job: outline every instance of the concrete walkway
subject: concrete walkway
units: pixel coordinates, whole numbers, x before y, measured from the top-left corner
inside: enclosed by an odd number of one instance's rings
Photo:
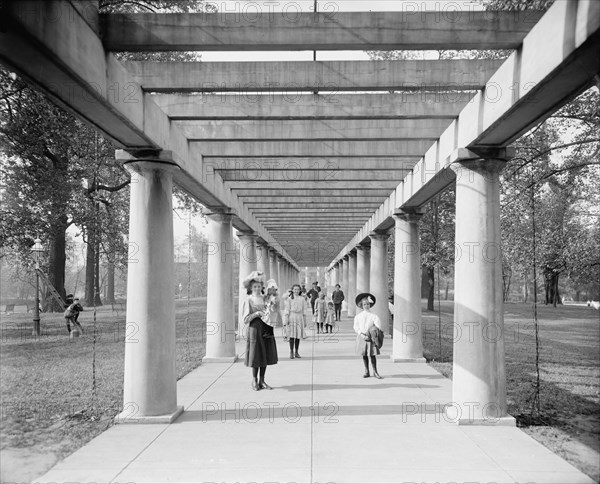
[[[443,405],[451,400],[451,382],[426,364],[393,364],[386,356],[392,341],[386,339],[378,368],[385,379],[364,378],[361,359],[354,355],[354,338],[351,321],[345,320],[336,335],[315,335],[300,344],[301,359],[290,360],[287,343],[278,338],[279,364],[268,369],[266,380],[275,390],[251,391],[251,371],[240,361],[233,364],[204,364],[178,382],[178,400],[186,412],[173,424],[137,425],[115,425],[33,482],[157,483],[253,482],[304,483],[440,483],[444,482],[521,483],[593,483],[589,478],[515,427],[459,426],[445,419],[440,411]]]

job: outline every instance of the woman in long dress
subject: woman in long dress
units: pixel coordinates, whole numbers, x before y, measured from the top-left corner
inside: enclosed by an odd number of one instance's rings
[[[377,364],[376,355],[380,354],[379,348],[373,338],[374,334],[373,327],[376,327],[382,330],[382,325],[378,316],[370,311],[370,308],[375,305],[376,297],[369,293],[362,293],[357,296],[355,301],[357,306],[363,310],[354,317],[354,330],[357,334],[356,343],[356,353],[362,356],[365,369],[364,378],[370,377],[369,368],[369,357],[373,368],[373,375],[378,379],[382,379],[377,370]]]
[[[268,319],[268,309],[263,296],[263,277],[262,273],[254,271],[242,282],[248,293],[248,298],[244,301],[242,311],[242,320],[244,324],[248,325],[247,334],[245,365],[252,368],[252,390],[273,389],[265,382],[266,366],[277,364],[278,360],[275,338],[272,327],[263,321]]]
[[[306,338],[305,327],[306,327],[305,310],[305,299],[300,294],[301,288],[299,284],[292,285],[292,293],[285,302],[284,319],[284,324],[286,327],[286,333],[289,339],[290,353],[290,359],[301,358],[299,354],[299,349],[300,339]]]

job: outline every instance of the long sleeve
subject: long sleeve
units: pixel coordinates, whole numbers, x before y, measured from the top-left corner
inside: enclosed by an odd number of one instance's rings
[[[250,320],[250,307],[249,300],[245,299],[243,303],[242,309],[241,320],[240,322],[244,324],[249,324]]]

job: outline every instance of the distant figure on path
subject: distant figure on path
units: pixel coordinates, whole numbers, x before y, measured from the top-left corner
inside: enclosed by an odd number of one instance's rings
[[[317,282],[313,282],[312,284],[312,288],[307,292],[307,296],[310,298],[310,302],[313,315],[315,312],[315,303],[319,295],[320,291],[320,289]]]
[[[382,379],[377,370],[377,366],[376,355],[379,355],[383,337],[382,325],[378,316],[370,311],[370,308],[375,305],[376,297],[369,293],[362,293],[357,296],[355,301],[357,306],[363,310],[354,317],[354,330],[357,334],[356,345],[357,354],[362,356],[365,369],[364,378],[370,377],[369,368],[369,356],[373,369],[373,375],[378,379]]]
[[[245,366],[252,368],[252,389],[256,391],[264,389],[273,389],[265,382],[266,366],[277,364],[278,360],[276,344],[273,329],[265,320],[269,320],[269,309],[262,294],[264,277],[262,272],[254,271],[244,279],[243,284],[247,291],[249,297],[243,302],[242,315],[243,324],[248,325],[245,362]]]
[[[334,303],[332,302],[328,302],[325,329],[325,333],[332,333],[333,325],[334,327],[335,317],[335,312]]]
[[[336,284],[335,289],[332,294],[332,301],[334,305],[335,311],[335,317],[336,321],[341,321],[341,314],[342,302],[344,301],[345,297],[340,285]]]
[[[315,303],[314,312],[314,321],[317,327],[317,333],[323,333],[324,331],[323,325],[324,325],[326,319],[327,313],[325,297],[325,292],[320,292],[318,298]]]

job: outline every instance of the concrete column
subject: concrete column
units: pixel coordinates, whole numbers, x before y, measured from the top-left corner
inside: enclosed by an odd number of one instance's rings
[[[451,165],[456,173],[456,243],[454,308],[453,407],[447,409],[447,416],[457,420],[459,424],[492,424],[515,425],[514,418],[507,414],[503,308],[502,266],[499,188],[499,174],[506,162],[500,160],[459,160]]]
[[[290,267],[288,262],[284,260],[284,272],[283,281],[281,285],[282,289],[287,289],[289,286],[289,279],[290,281],[289,273],[289,269]]]
[[[233,261],[237,254],[234,246],[232,234],[232,214],[226,212],[220,213],[214,213],[208,214],[208,242],[209,246],[208,259],[207,290],[207,324],[206,355],[202,362],[232,362],[236,360],[235,345],[235,338],[236,316],[234,312],[233,287]],[[244,247],[244,243],[240,241],[240,247]],[[210,250],[213,246],[217,250]]]
[[[342,311],[348,311],[348,304],[354,304],[354,301],[350,301],[348,293],[349,293],[349,287],[348,283],[349,279],[349,258],[347,254],[340,260],[342,271],[342,281],[341,285],[345,298],[342,304]]]
[[[133,422],[171,422],[181,414],[183,407],[177,405],[177,379],[175,349],[174,258],[172,199],[173,173],[179,167],[164,161],[139,161],[128,162],[126,166],[132,173],[130,196],[129,242],[137,250],[128,263],[126,328],[128,336],[125,345],[124,374],[124,399],[123,412],[117,416],[116,421],[122,423]]]
[[[357,256],[355,252],[351,252],[349,255],[348,266],[348,292],[347,296],[349,302],[347,310],[348,317],[353,318],[356,314],[356,305],[353,303],[357,295]]]
[[[252,272],[257,270],[258,261],[256,248],[257,234],[253,232],[237,232],[237,236],[239,240],[239,263],[238,286],[238,317],[236,327],[239,335],[240,328],[244,328],[243,322],[240,321],[243,308],[243,303],[247,297],[247,292],[243,284],[243,280]],[[211,282],[209,278],[208,282],[209,286]]]
[[[275,279],[279,285],[279,281],[277,281],[278,276],[277,271],[277,254],[273,248],[269,248],[268,250],[269,258],[269,269],[270,277],[271,279]]]
[[[376,303],[372,310],[381,320],[384,333],[389,335],[389,317],[388,274],[387,251],[387,242],[389,235],[372,232],[370,235],[371,241],[370,281],[370,291],[376,298]]]
[[[277,275],[276,280],[278,285],[282,284],[282,279],[284,272],[283,265],[284,263],[284,259],[279,255],[277,255],[277,265],[276,263],[277,269]]]
[[[338,276],[339,267],[337,263],[333,266],[331,273],[331,283],[334,288],[335,288],[335,285],[338,284],[339,277]]]
[[[356,246],[357,254],[357,267],[356,290],[357,294],[365,292],[369,292],[370,288],[370,247],[359,245]]]
[[[308,267],[305,267],[305,270],[304,283],[307,290],[311,287],[309,282],[308,275]]]
[[[269,261],[268,248],[264,243],[257,243],[256,246],[257,268],[258,271],[263,272],[265,277],[265,282],[271,278],[270,275]]]
[[[392,358],[394,362],[425,362],[423,355],[421,305],[421,260],[418,222],[423,214],[400,212],[394,215],[395,223],[394,291],[394,318]]]

